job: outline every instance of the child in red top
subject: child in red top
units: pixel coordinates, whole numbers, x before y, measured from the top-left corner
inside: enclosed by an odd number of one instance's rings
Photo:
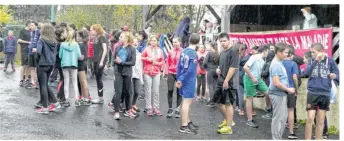
[[[168,108],[167,118],[171,118],[173,113],[172,104],[173,99],[173,95],[175,84],[177,80],[176,75],[177,71],[177,67],[180,56],[181,53],[183,49],[181,46],[181,40],[179,37],[175,37],[173,40],[173,48],[168,54],[168,55],[164,72],[164,77],[166,78],[167,76],[168,95],[167,95],[169,110]],[[177,102],[176,109],[174,113],[174,117],[178,118],[180,117],[179,108],[180,105],[182,100],[182,96],[178,93],[180,92],[178,88],[177,89],[176,93],[177,95]]]
[[[162,50],[158,47],[158,40],[156,36],[155,35],[151,35],[148,41],[149,45],[145,48],[142,54],[143,67],[144,77],[144,84],[146,103],[147,114],[148,116],[152,116],[154,114],[159,116],[163,116],[162,115],[159,109],[159,93],[160,77],[161,69],[164,63],[164,58]],[[152,104],[152,97],[150,96],[153,96],[153,107]]]
[[[206,89],[206,71],[203,64],[205,57],[207,53],[205,50],[205,47],[202,45],[200,45],[197,52],[198,58],[197,75],[197,97],[196,101],[206,101],[205,95]],[[202,87],[202,94],[200,97],[200,91]]]

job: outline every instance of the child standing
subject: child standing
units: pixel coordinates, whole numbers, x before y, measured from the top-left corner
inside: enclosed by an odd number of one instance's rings
[[[13,31],[10,30],[8,33],[8,37],[5,38],[4,42],[4,46],[5,62],[5,66],[4,70],[6,73],[8,65],[10,63],[11,63],[13,72],[15,71],[14,61],[15,53],[16,55],[17,45],[17,40],[13,35]]]

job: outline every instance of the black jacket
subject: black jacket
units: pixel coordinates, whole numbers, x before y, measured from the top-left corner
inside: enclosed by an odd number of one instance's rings
[[[56,42],[46,41],[40,38],[37,44],[38,63],[38,66],[54,66],[56,61],[57,48],[57,44]]]
[[[114,60],[114,74],[119,75],[127,76],[131,76],[132,74],[132,67],[135,65],[136,61],[136,49],[134,47],[130,46],[129,46],[124,49],[126,49],[128,53],[128,57],[127,57],[126,61],[120,64],[118,64],[115,62],[118,52],[124,47],[120,46],[116,48],[115,51],[113,58]]]
[[[272,51],[269,51],[268,55],[267,56],[265,62],[266,60],[266,62],[263,67],[262,70],[261,76],[264,81],[268,87],[270,83],[269,74],[269,69],[272,61],[275,55],[276,54]]]

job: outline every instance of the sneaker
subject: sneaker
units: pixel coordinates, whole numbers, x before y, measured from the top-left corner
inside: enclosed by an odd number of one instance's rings
[[[179,130],[181,133],[192,133],[193,131],[187,126],[181,126]]]
[[[36,110],[36,113],[43,114],[49,114],[49,109],[47,108],[40,108]]]
[[[159,109],[154,109],[154,111],[153,111],[155,115],[159,116],[163,116],[162,115]]]
[[[120,120],[120,113],[118,112],[117,111],[114,115],[114,119],[116,120]]]
[[[103,104],[104,103],[104,99],[101,97],[100,97],[97,99],[92,100],[92,103],[95,104]]]
[[[240,116],[244,116],[245,115],[244,110],[240,110],[239,113]]]
[[[215,104],[211,102],[207,102],[205,106],[213,108],[215,107]]]
[[[230,134],[228,135],[232,134],[232,129],[230,127],[226,126],[222,127],[222,128],[217,130],[218,133],[221,134]]]
[[[167,116],[165,117],[170,118],[171,118],[173,113],[173,109],[168,109]]]
[[[298,139],[298,138],[295,134],[295,133],[292,134],[290,133],[289,132],[288,139]]]
[[[71,105],[69,101],[65,101],[63,104],[64,107],[70,107],[70,105]]]
[[[199,128],[200,127],[194,124],[190,121],[188,124],[189,129],[194,130],[198,130]]]
[[[272,114],[270,113],[268,113],[262,116],[262,117],[266,119],[272,119]]]
[[[240,112],[240,110],[237,106],[235,109],[235,111]]]
[[[175,111],[175,118],[180,118],[180,112],[179,111]]]
[[[36,108],[42,108],[43,107],[42,103],[39,102],[34,105]]]
[[[134,105],[132,107],[136,112],[140,112],[140,109],[136,107],[138,106]]]
[[[247,121],[246,124],[251,127],[254,128],[258,128],[258,124],[257,126],[253,121]]]
[[[327,132],[326,134],[323,134],[323,139],[329,140],[327,139],[329,139],[328,136],[329,136]]]
[[[84,99],[82,103],[82,105],[87,106],[88,106],[92,105],[92,101],[89,99]]]
[[[20,82],[19,86],[22,87],[24,86],[24,80],[20,80]]]
[[[120,103],[119,112],[122,113],[126,110],[123,103]]]
[[[108,107],[111,111],[115,111],[115,109],[113,103],[109,102],[107,106],[108,106]]]
[[[152,109],[148,109],[146,113],[148,117],[149,116],[153,116],[153,110]]]
[[[78,98],[75,102],[75,107],[80,107],[81,105],[81,100],[79,99]]]
[[[227,121],[224,119],[220,125],[218,125],[218,128],[224,128],[222,127],[227,126]],[[236,125],[233,119],[232,124],[232,126],[235,126]]]
[[[201,101],[201,98],[197,97],[196,100],[197,101]]]
[[[54,104],[50,104],[49,107],[49,112],[53,112],[57,111],[55,110],[62,107],[61,106],[58,102]]]
[[[124,116],[126,116],[132,119],[135,119],[136,117],[135,113],[134,115],[129,109],[129,111],[125,111]]]

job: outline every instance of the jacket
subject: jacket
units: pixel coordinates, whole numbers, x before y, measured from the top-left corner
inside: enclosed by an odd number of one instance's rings
[[[337,77],[339,77],[339,71],[337,65],[333,59],[326,57],[325,58],[325,59],[321,61],[310,60],[307,65],[305,73],[309,78],[307,86],[308,94],[315,95],[321,95],[330,96],[331,92],[332,85],[331,81],[333,81],[329,78],[329,74],[332,73],[336,74]]]
[[[56,61],[57,48],[57,44],[56,42],[46,41],[42,39],[40,39],[37,44],[38,63],[38,66],[54,66]]]
[[[206,74],[207,71],[206,70],[204,67],[204,61],[207,54],[207,52],[202,52],[204,53],[198,52],[197,51],[198,60],[197,58],[198,62],[197,69],[197,73],[198,75],[202,74]]]
[[[33,47],[34,48],[37,48],[37,43],[40,38],[40,30],[38,29],[36,30],[31,32],[31,36],[30,41],[31,42],[28,47],[29,47],[29,55],[33,55],[36,53],[32,52]]]
[[[177,68],[178,62],[180,58],[180,55],[183,49],[180,47],[175,47],[177,48],[173,48],[168,54],[165,68],[164,74],[165,72],[165,75],[170,74],[176,74],[177,72]]]
[[[16,53],[17,49],[17,40],[16,38],[12,36],[13,37],[6,37],[4,41],[4,54],[12,53]]]
[[[121,58],[119,54],[121,49],[123,49],[122,45],[118,47],[117,46],[113,57],[114,59],[114,74],[126,76],[131,76],[133,72],[131,71],[133,71],[132,67],[135,65],[136,61],[136,49],[134,47],[130,46],[124,48],[126,51],[127,55],[126,59],[124,61],[123,59],[121,64],[117,64],[115,61],[116,56]]]
[[[132,78],[135,78],[140,80],[141,84],[145,83],[143,81],[143,64],[141,58],[141,54],[137,49],[136,51],[136,60],[135,64],[132,68],[133,72],[132,70]]]
[[[164,58],[162,50],[158,47],[154,48],[156,53],[157,54],[154,54],[153,49],[153,47],[149,46],[146,48],[145,48],[142,54],[143,67],[144,73],[145,74],[152,76],[154,76],[160,74],[161,70],[162,65],[163,67],[164,62]],[[149,58],[153,58],[153,61],[151,62],[150,63]]]
[[[61,67],[78,67],[78,60],[81,56],[81,52],[79,46],[77,42],[72,42],[69,46],[69,43],[67,42],[62,42],[60,48],[59,53],[59,57],[61,60]]]

